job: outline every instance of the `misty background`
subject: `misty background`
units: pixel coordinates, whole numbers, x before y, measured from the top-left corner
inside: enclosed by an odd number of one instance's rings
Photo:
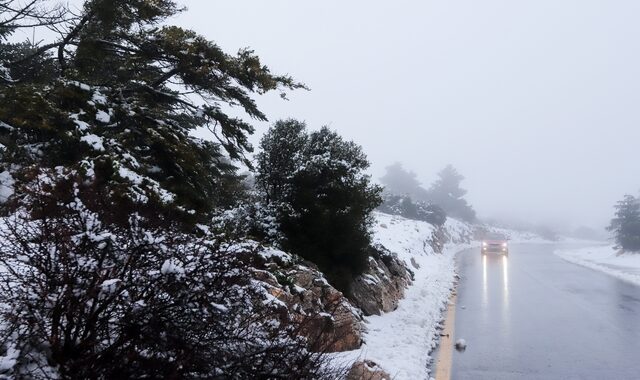
[[[594,1],[543,0],[523,2],[501,0],[419,1],[328,0],[322,2],[235,0],[231,2],[184,0],[189,10],[173,21],[201,33],[231,53],[250,46],[275,73],[288,73],[307,84],[311,90],[291,93],[287,102],[272,94],[257,100],[271,121],[291,117],[306,121],[311,130],[326,125],[363,146],[372,163],[371,174],[378,181],[387,166],[400,161],[426,188],[445,165],[452,164],[466,178],[461,185],[469,191],[466,198],[481,218],[544,224],[566,231],[584,225],[599,229],[607,225],[613,213],[612,205],[626,193],[636,194],[640,186],[640,162],[635,151],[640,139],[640,108],[640,53],[638,49],[640,3],[632,0]],[[271,123],[254,123],[258,128],[252,139],[255,146]]]
[[[451,162],[466,178],[462,185],[469,190],[467,198],[481,217],[512,219],[572,228],[583,225],[602,229],[612,216],[612,205],[626,192],[635,193],[640,186],[640,161],[636,159],[636,147],[640,140],[640,108],[640,56],[638,49],[640,3],[633,1],[571,1],[543,0],[527,2],[499,1],[348,1],[300,2],[296,0],[212,2],[187,0],[188,10],[177,21],[213,39],[229,52],[248,46],[254,49],[274,72],[287,72],[308,85],[312,91],[291,93],[289,103],[274,96],[260,103],[271,120],[290,117],[306,120],[312,129],[327,125],[363,145],[372,163],[372,174],[377,180],[391,163],[402,162],[427,188],[441,168]],[[255,143],[266,129],[267,123],[259,127],[254,139]]]

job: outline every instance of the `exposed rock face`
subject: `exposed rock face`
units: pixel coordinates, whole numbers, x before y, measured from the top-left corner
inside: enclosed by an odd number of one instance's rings
[[[374,362],[369,360],[355,362],[347,375],[347,380],[390,380],[393,378]]]
[[[351,305],[349,301],[343,294],[328,283],[322,274],[309,263],[298,264],[278,258],[266,261],[254,271],[256,279],[266,284],[270,294],[285,305],[292,316],[302,322],[301,334],[308,337],[312,342],[317,342],[315,349],[324,352],[338,352],[356,349],[361,346],[364,329],[362,313]]]
[[[452,243],[456,244],[465,243],[469,243],[474,237],[475,232],[465,229],[461,229],[457,231],[452,232],[448,230],[445,226],[440,226],[435,228],[428,242],[432,249],[437,253],[442,253],[445,244]]]
[[[382,246],[371,247],[368,266],[364,273],[356,278],[350,289],[348,296],[352,303],[360,308],[365,315],[379,315],[383,312],[393,311],[397,308],[399,300],[403,298],[405,289],[413,280],[413,274],[409,268],[391,252]]]

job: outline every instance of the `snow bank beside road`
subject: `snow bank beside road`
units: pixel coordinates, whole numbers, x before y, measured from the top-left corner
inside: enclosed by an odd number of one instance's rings
[[[626,281],[640,285],[640,254],[628,253],[621,253],[609,245],[591,247],[575,249],[566,249],[556,250],[555,253],[562,258],[570,262],[584,266],[592,269],[601,271]]]
[[[444,254],[435,253],[428,242],[433,237],[434,227],[428,223],[380,213],[375,213],[376,221],[374,228],[374,241],[381,244],[399,256],[415,274],[415,281],[406,291],[405,298],[400,301],[398,307],[395,311],[378,316],[365,317],[367,331],[364,337],[365,343],[360,349],[343,354],[345,358],[355,360],[373,360],[395,379],[399,380],[408,379],[429,379],[428,365],[431,360],[430,354],[438,340],[438,327],[455,281],[455,253],[471,245],[462,241],[471,235],[470,228],[464,224],[450,219],[445,226],[448,235],[455,243],[446,245]]]

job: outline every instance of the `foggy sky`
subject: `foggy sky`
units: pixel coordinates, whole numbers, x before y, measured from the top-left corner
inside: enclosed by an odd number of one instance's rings
[[[185,0],[188,11],[171,21],[192,29],[213,40],[229,53],[251,46],[274,73],[288,73],[309,86],[311,91],[296,91],[284,102],[275,94],[258,100],[270,121],[292,117],[306,121],[312,129],[327,125],[363,146],[372,163],[371,173],[376,180],[384,174],[384,167],[398,161],[417,174],[420,181],[427,187],[440,169],[450,162],[467,178],[462,185],[469,190],[467,198],[481,217],[500,217],[555,225],[604,227],[612,216],[612,205],[626,193],[636,194],[640,188],[640,161],[635,149],[640,143],[640,101],[639,2],[631,0],[543,0],[519,1],[507,0],[407,1],[351,0],[347,1],[253,0],[214,1]],[[258,128],[252,139],[255,145],[270,123],[255,123]]]
[[[271,120],[290,117],[306,120],[313,129],[327,124],[343,135],[363,145],[372,163],[372,175],[379,179],[385,167],[399,160],[428,186],[439,169],[451,162],[467,178],[463,184],[469,190],[468,199],[483,217],[513,217],[534,222],[602,227],[609,222],[613,204],[626,193],[636,194],[640,186],[640,161],[635,153],[640,140],[640,55],[638,51],[640,2],[612,0],[567,0],[349,1],[250,0],[214,1],[191,0],[183,2],[190,9],[176,20],[214,40],[230,53],[251,46],[276,73],[288,73],[307,84],[312,90],[293,93],[287,103],[274,96],[259,102]],[[268,125],[261,125],[253,141],[257,141]]]

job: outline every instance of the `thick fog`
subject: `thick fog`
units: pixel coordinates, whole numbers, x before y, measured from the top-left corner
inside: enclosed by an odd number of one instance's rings
[[[207,36],[229,52],[251,46],[275,73],[288,73],[307,84],[311,90],[292,93],[288,102],[272,96],[258,102],[271,120],[291,117],[307,121],[311,129],[326,125],[364,146],[372,164],[372,176],[381,177],[386,166],[398,161],[417,174],[420,181],[428,187],[438,170],[451,162],[466,178],[462,185],[469,190],[467,198],[481,217],[499,217],[555,225],[604,227],[612,215],[612,205],[627,192],[635,194],[640,187],[640,162],[636,154],[640,138],[640,55],[638,51],[640,1],[544,0],[517,2],[504,0],[416,1],[346,1],[252,0],[216,1],[190,0],[183,2],[190,9],[176,21]],[[260,124],[253,141],[257,143],[269,124]]]

